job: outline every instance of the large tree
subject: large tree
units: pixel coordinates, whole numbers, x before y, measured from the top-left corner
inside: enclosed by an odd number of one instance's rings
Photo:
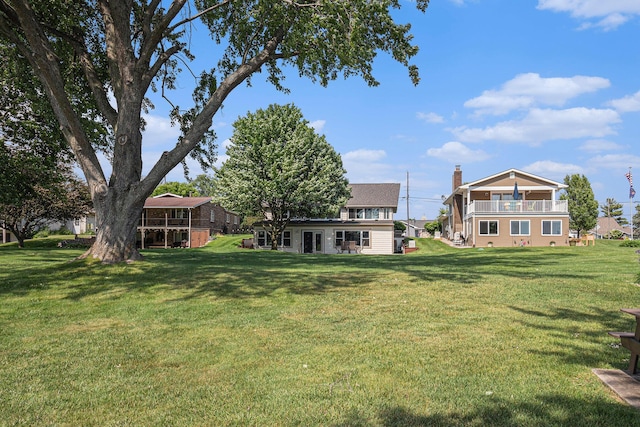
[[[579,238],[581,233],[595,227],[597,223],[598,213],[598,202],[595,200],[593,191],[589,181],[586,176],[578,174],[574,174],[565,176],[564,183],[568,186],[561,195],[560,199],[568,201],[568,207],[570,218],[570,227],[577,232]]]
[[[257,216],[266,219],[265,223],[271,235],[272,249],[277,249],[279,237],[292,218],[321,218],[335,215],[350,194],[340,156],[326,140],[324,136],[318,135],[304,118],[300,110],[292,105],[272,105],[265,109],[238,119],[234,124],[234,132],[227,150],[228,158],[217,173],[217,200],[224,206],[246,216]]]
[[[600,205],[600,209],[603,217],[611,217],[615,219],[620,225],[624,225],[628,224],[628,220],[624,217],[623,212],[623,205],[612,198],[607,198],[604,204]]]
[[[370,86],[378,84],[372,73],[372,63],[378,52],[386,52],[408,68],[412,82],[418,83],[417,69],[408,62],[418,49],[411,42],[410,26],[396,23],[392,17],[392,10],[400,8],[400,0],[298,0],[121,0],[79,0],[60,2],[45,0],[0,0],[0,44],[23,57],[33,73],[24,79],[36,76],[52,108],[61,130],[87,180],[98,219],[96,242],[87,254],[108,263],[140,259],[135,243],[136,226],[145,200],[168,172],[192,153],[206,163],[213,148],[212,119],[232,91],[258,71],[264,71],[268,81],[283,91],[283,66],[295,67],[298,73],[324,85],[340,76],[360,75]],[[199,77],[193,93],[193,104],[186,107],[174,106],[171,116],[183,131],[174,147],[166,151],[142,178],[142,111],[152,106],[146,101],[150,90],[160,89],[166,98],[179,76],[178,62],[193,57],[188,49],[192,25],[197,18],[211,31],[211,48],[202,62],[205,70],[189,70]],[[105,125],[112,144],[105,149],[111,162],[109,178],[100,162],[96,144],[87,117]],[[430,0],[416,0],[417,7],[424,12]]]
[[[63,221],[87,215],[91,209],[91,202],[86,184],[75,176],[71,168],[63,163],[52,164],[51,160],[23,150],[9,148],[4,143],[0,148],[0,181],[3,185],[0,192],[0,222],[17,237],[19,247],[23,247],[25,239],[30,239],[40,229],[55,221]]]

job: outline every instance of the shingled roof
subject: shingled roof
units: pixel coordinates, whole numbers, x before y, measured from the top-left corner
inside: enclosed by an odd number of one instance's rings
[[[351,197],[347,202],[345,208],[392,208],[396,213],[398,204],[400,188],[400,183],[376,183],[372,184],[350,184],[351,192]]]
[[[164,195],[148,198],[145,200],[144,208],[167,208],[172,209],[187,208],[195,208],[211,201],[211,197],[185,197],[169,194],[164,194]]]

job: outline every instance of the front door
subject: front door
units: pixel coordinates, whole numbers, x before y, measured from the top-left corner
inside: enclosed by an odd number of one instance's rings
[[[303,231],[303,253],[322,253],[322,231]]]

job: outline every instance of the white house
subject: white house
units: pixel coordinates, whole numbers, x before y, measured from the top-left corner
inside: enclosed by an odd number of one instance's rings
[[[350,184],[351,197],[341,209],[339,215],[334,218],[312,219],[293,219],[280,237],[278,244],[279,249],[287,252],[336,254],[341,253],[376,254],[394,254],[394,215],[397,211],[400,187],[400,183],[379,183],[375,184]],[[259,225],[255,227],[255,243],[258,248],[271,249],[271,240],[267,229]]]

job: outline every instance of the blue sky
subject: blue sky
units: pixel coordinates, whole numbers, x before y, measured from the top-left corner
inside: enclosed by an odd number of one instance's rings
[[[404,68],[382,53],[374,63],[374,73],[381,85],[373,89],[357,78],[332,82],[327,89],[298,77],[294,70],[288,70],[285,84],[292,92],[284,95],[269,86],[261,75],[254,76],[251,88],[241,87],[233,92],[213,121],[220,147],[219,163],[225,160],[225,145],[232,133],[232,124],[238,117],[275,103],[293,103],[341,155],[350,183],[397,182],[402,184],[397,219],[406,218],[406,177],[409,172],[410,217],[434,219],[442,205],[440,196],[451,194],[451,177],[456,164],[461,166],[465,183],[514,168],[561,182],[567,174],[584,174],[590,181],[596,198],[602,205],[608,197],[625,203],[625,216],[630,216],[629,184],[625,177],[631,166],[639,188],[640,182],[640,1],[634,0],[433,0],[425,14],[417,12],[410,1],[405,1],[397,21],[412,23],[412,31],[420,51],[413,61],[420,69],[421,83],[414,88]],[[144,168],[147,172],[163,150],[175,144],[178,131],[170,127],[165,114],[169,107],[163,100],[155,100],[156,109],[146,119]],[[167,180],[185,181],[180,167],[169,174]],[[192,84],[188,78],[178,83],[188,98]],[[190,163],[192,176],[201,172],[196,164]],[[204,31],[193,36],[206,38]]]

